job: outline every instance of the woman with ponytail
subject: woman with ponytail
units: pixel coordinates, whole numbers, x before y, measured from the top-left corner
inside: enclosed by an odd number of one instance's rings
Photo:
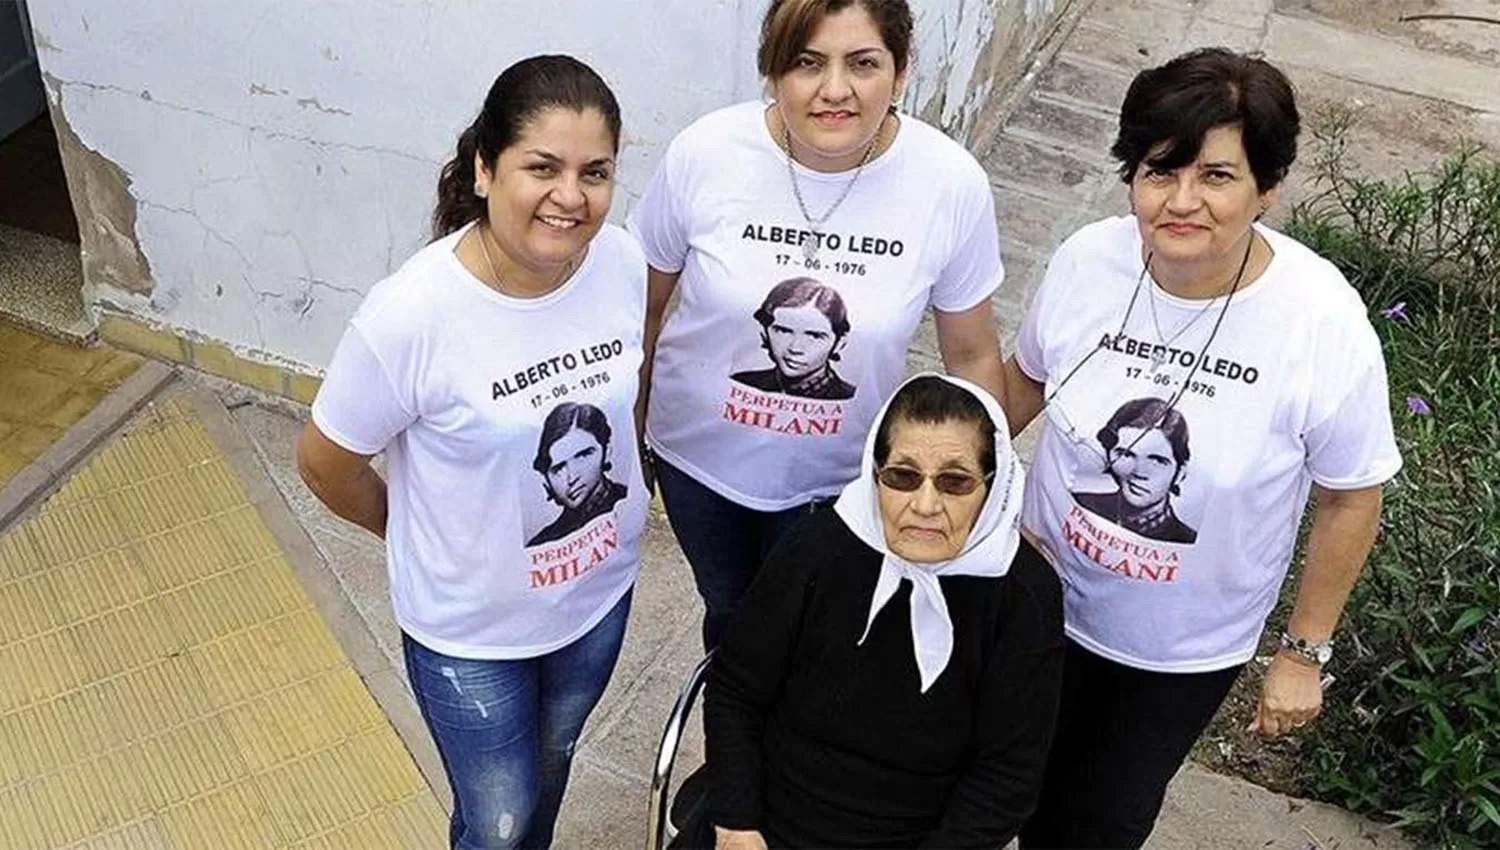
[[[455,156],[442,170],[433,220],[434,241],[370,291],[339,344],[298,445],[299,468],[308,485],[334,512],[385,539],[392,599],[412,688],[446,768],[454,799],[450,838],[452,848],[549,847],[577,736],[610,679],[624,634],[649,499],[641,472],[633,416],[641,362],[646,289],[645,257],[629,234],[607,223],[620,130],[619,106],[608,87],[589,67],[565,55],[522,60],[497,77],[476,120],[460,135]],[[389,485],[372,470],[368,460],[383,450],[389,457]]]

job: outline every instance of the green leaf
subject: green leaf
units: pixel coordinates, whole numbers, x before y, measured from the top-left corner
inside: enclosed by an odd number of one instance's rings
[[[1479,796],[1472,799],[1487,819],[1497,826],[1500,826],[1500,810],[1497,810],[1495,804],[1485,797]]]
[[[1473,607],[1466,610],[1461,614],[1448,633],[1450,637],[1458,635],[1486,618],[1489,614],[1483,608]]]

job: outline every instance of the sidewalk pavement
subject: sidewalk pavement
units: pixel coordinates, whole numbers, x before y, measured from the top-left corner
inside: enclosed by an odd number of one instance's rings
[[[227,413],[214,395],[178,386],[145,404],[35,510],[0,536],[0,762],[0,849],[15,850],[121,847],[160,850],[262,850],[266,848],[431,848],[443,842],[445,812],[392,725],[420,729],[402,681],[367,664],[379,656],[340,594],[330,593],[314,557],[298,549],[299,528],[233,432]]]

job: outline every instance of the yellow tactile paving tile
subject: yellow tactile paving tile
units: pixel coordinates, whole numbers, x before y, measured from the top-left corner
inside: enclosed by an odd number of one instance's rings
[[[104,346],[84,348],[50,339],[0,322],[0,485],[35,459],[138,367],[143,360],[137,355]]]
[[[171,399],[147,409],[126,433],[105,447],[30,519],[0,539],[0,850],[143,850],[215,850],[285,848],[432,848],[446,843],[446,818],[403,745],[324,624],[218,449],[185,405]]]

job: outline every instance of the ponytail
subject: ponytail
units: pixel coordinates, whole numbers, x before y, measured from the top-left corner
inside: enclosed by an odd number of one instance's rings
[[[460,134],[455,157],[443,167],[438,185],[436,206],[432,220],[433,239],[439,239],[456,231],[476,219],[484,219],[487,211],[486,201],[475,194],[477,176],[474,163],[479,149],[477,132],[482,116]]]

